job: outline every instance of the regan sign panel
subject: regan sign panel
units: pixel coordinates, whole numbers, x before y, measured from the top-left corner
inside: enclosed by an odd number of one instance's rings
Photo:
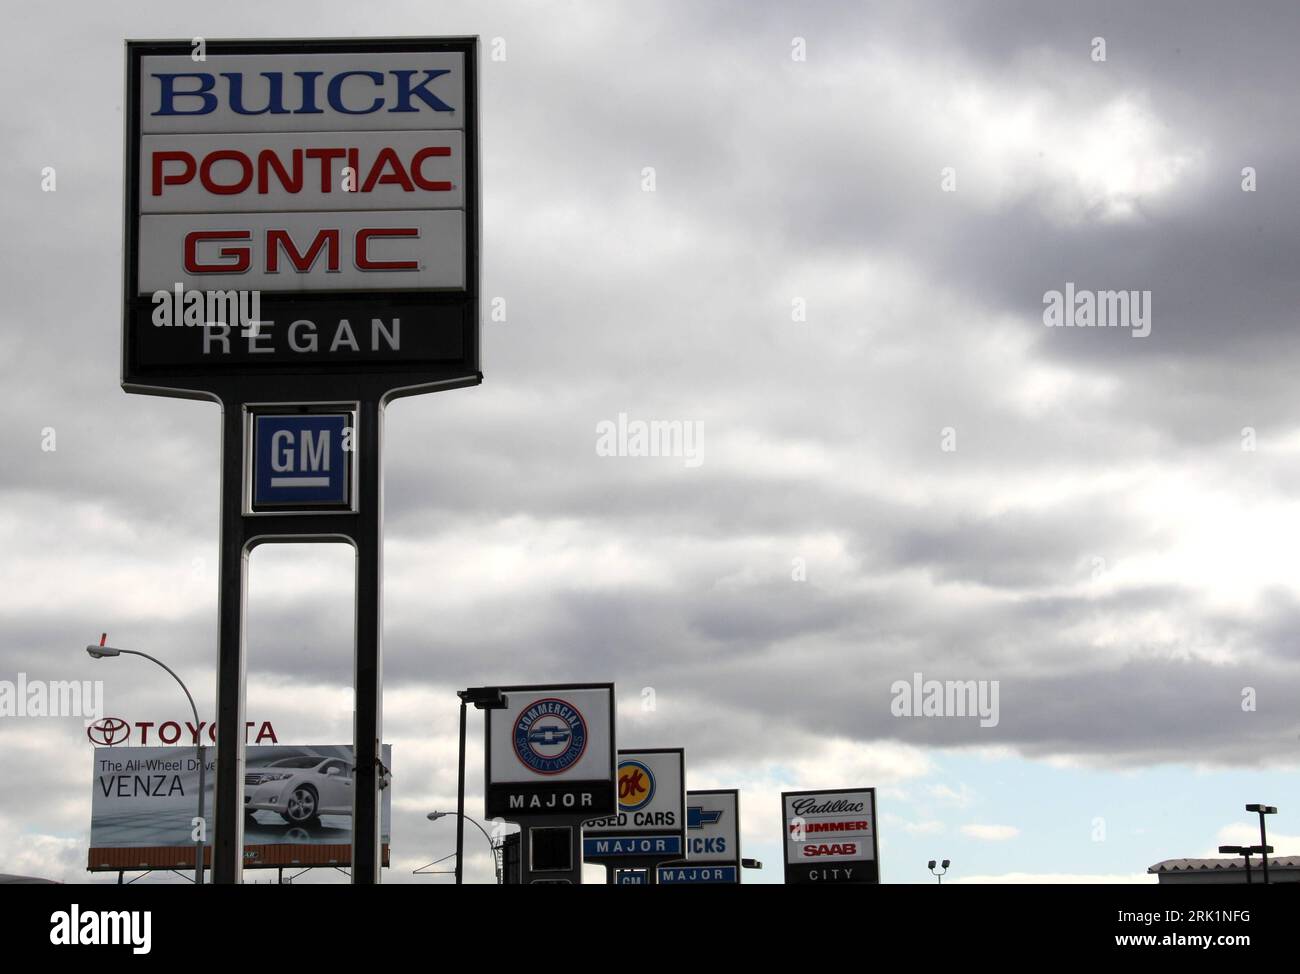
[[[351,860],[353,769],[352,746],[308,746],[250,745],[246,753],[245,781],[244,868],[279,866],[348,866]],[[197,803],[198,765],[193,747],[97,747],[94,752],[91,831],[88,870],[193,868],[195,855],[191,829]],[[391,788],[382,791],[382,855],[387,863],[391,815]],[[206,750],[208,788],[212,788],[215,750]],[[383,748],[385,767],[391,767],[391,745]],[[204,804],[210,820],[213,806],[210,796]]]
[[[878,849],[876,826],[875,788],[796,792],[782,793],[785,883],[834,883],[857,884],[879,882]]]
[[[201,54],[188,42],[128,42],[123,385],[130,391],[212,391],[226,380],[281,374],[394,375],[392,389],[478,380],[479,216],[476,38],[442,39],[273,42],[207,42]]]
[[[677,748],[626,750],[619,751],[617,814],[585,823],[583,829],[583,856],[585,861],[598,863],[631,861],[634,865],[679,858],[684,854],[686,824],[684,750]]]
[[[524,818],[555,816],[573,819],[613,813],[615,806],[615,753],[613,684],[583,684],[563,686],[501,687],[508,706],[488,711],[486,738],[486,817],[515,821]]]

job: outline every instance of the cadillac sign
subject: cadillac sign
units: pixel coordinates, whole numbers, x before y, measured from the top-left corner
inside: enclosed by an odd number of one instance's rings
[[[786,884],[873,884],[879,882],[878,844],[876,826],[875,788],[787,792],[782,794],[785,880]]]

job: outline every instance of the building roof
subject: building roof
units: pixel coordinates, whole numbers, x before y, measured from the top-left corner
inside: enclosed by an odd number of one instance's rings
[[[1148,867],[1148,874],[1229,871],[1244,870],[1245,864],[1243,856],[1233,858],[1185,858],[1165,860]],[[1300,856],[1280,856],[1270,855],[1269,860],[1270,869],[1300,869]],[[1262,862],[1259,857],[1252,857],[1252,870],[1262,869]]]

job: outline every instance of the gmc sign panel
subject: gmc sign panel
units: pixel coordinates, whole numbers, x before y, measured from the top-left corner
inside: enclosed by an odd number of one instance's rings
[[[177,282],[189,289],[249,289],[303,292],[404,289],[409,290],[464,289],[464,214],[459,209],[406,212],[231,214],[151,214],[142,216],[138,290],[141,295],[172,289]]]

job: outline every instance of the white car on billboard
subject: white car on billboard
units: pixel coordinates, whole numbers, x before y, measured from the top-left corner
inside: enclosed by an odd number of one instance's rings
[[[314,755],[296,755],[275,760],[264,766],[248,771],[245,776],[245,812],[250,815],[260,810],[276,812],[289,824],[299,826],[313,824],[323,815],[352,815],[353,771],[351,763],[341,759]]]

